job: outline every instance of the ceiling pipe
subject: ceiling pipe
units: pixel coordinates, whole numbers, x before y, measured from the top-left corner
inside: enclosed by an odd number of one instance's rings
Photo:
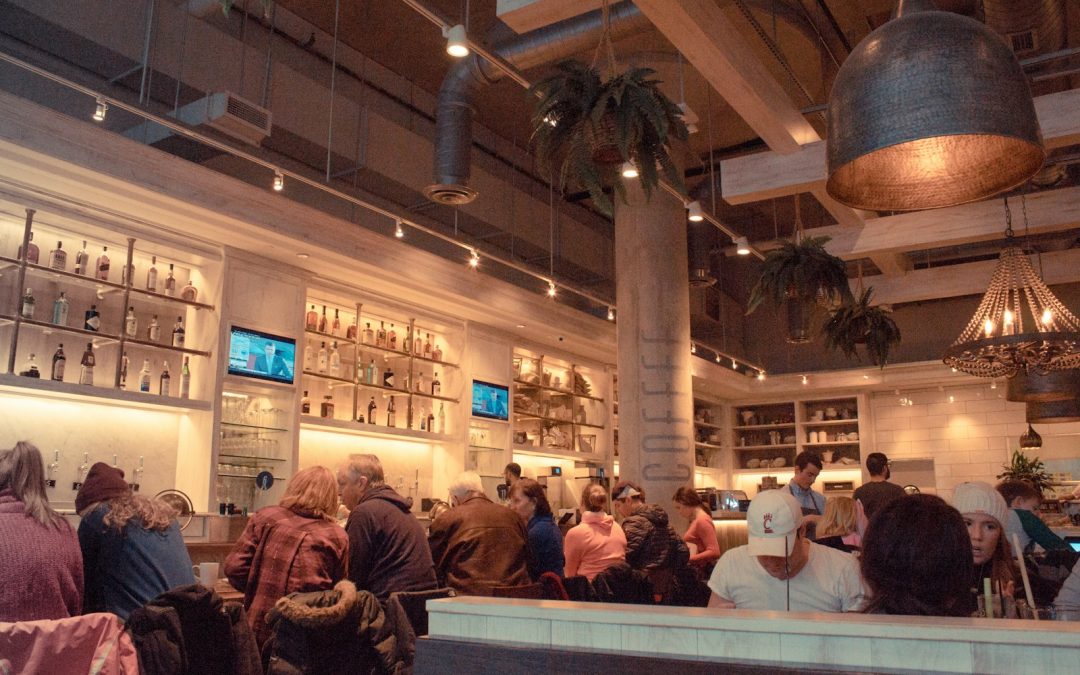
[[[439,94],[436,117],[434,183],[423,191],[433,201],[449,204],[464,204],[473,201],[479,193],[469,186],[472,138],[473,102],[481,88],[502,79],[504,72],[479,55],[471,55],[454,63],[445,77]],[[594,48],[603,30],[602,10],[596,10],[518,36],[495,47],[491,52],[520,71]],[[630,1],[615,5],[609,9],[610,36],[614,40],[647,29],[651,24]]]

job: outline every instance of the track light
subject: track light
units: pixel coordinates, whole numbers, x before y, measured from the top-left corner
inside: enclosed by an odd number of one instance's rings
[[[691,345],[691,349],[690,347],[691,354],[696,354],[696,344],[692,342]]]
[[[96,104],[95,111],[92,117],[93,121],[100,122],[104,121],[107,113],[108,107],[107,103],[102,98],[98,97],[96,100]]]
[[[463,24],[458,24],[448,29],[444,28],[444,36],[447,37],[447,45],[446,50],[448,54],[456,58],[462,58],[469,54],[468,40],[465,28]]]
[[[801,382],[803,386],[808,385],[808,378],[806,374],[801,377]]]
[[[715,360],[717,364],[721,363],[721,357],[719,353],[718,352],[715,356]]]
[[[635,178],[639,176],[639,172],[633,162],[625,161],[621,166],[620,170],[621,174],[624,178]]]
[[[556,285],[555,285],[554,281],[549,280],[548,283],[547,295],[551,298],[555,298],[557,293]]]
[[[731,366],[733,370],[738,370],[738,365],[736,360],[734,357],[731,360],[732,362]]]
[[[283,190],[284,186],[284,178],[283,174],[279,171],[275,171],[273,182],[273,190],[279,192]]]
[[[687,206],[688,216],[688,220],[694,222],[700,222],[704,220],[704,214],[700,202],[696,200],[691,202]]]
[[[759,370],[757,374],[757,380],[760,381],[764,381],[766,378],[766,374],[764,370]]]
[[[616,320],[615,319],[615,312],[614,308],[609,306],[607,312],[607,320],[612,321]]]
[[[480,262],[480,258],[478,253],[474,248],[470,252],[470,256],[468,261],[468,265],[473,269],[477,268]]]
[[[404,237],[404,232],[401,220],[395,220],[395,229],[394,236],[400,239]]]
[[[736,246],[736,251],[738,255],[749,255],[751,251],[747,237],[743,236],[733,239]]]

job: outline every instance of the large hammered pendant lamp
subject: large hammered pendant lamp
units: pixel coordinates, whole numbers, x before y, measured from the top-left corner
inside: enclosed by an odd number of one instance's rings
[[[904,211],[944,207],[986,198],[1025,182],[1041,168],[1046,155],[1027,79],[1009,45],[985,24],[951,12],[937,11],[931,0],[899,0],[892,19],[867,36],[846,59],[836,77],[829,101],[827,155],[828,172],[827,191],[837,201],[856,208],[880,211]]]

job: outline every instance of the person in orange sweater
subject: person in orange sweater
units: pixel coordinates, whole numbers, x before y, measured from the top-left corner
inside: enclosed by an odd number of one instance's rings
[[[584,575],[590,582],[600,572],[612,565],[624,560],[627,544],[625,533],[613,517],[604,511],[608,501],[607,494],[602,485],[590,484],[585,487],[582,493],[580,506],[582,510],[581,522],[567,532],[564,542],[565,566],[565,577]]]
[[[708,505],[704,503],[699,494],[692,487],[680,487],[673,496],[674,507],[678,513],[689,521],[689,526],[683,536],[683,541],[694,546],[691,550],[689,562],[699,579],[708,579],[713,567],[721,554],[715,528]]]

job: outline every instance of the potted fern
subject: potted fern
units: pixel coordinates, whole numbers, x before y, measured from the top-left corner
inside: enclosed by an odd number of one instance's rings
[[[1018,450],[1013,453],[1010,463],[1001,467],[1005,470],[996,476],[1000,480],[1015,480],[1028,482],[1042,494],[1051,484],[1051,477],[1045,470],[1043,463],[1036,457],[1029,459],[1022,451]]]
[[[555,74],[535,84],[530,90],[539,97],[532,116],[533,140],[539,163],[561,190],[572,182],[586,189],[598,209],[611,216],[614,204],[604,189],[609,186],[625,201],[625,189],[619,177],[619,168],[625,162],[632,162],[637,169],[646,198],[650,198],[662,175],[673,186],[684,192],[682,176],[672,159],[671,140],[687,140],[688,133],[678,106],[659,90],[660,81],[653,78],[655,71],[648,68],[631,68],[604,81],[596,67],[572,60],[558,64]]]
[[[803,237],[796,241],[787,241],[779,248],[769,252],[763,261],[761,275],[751,291],[746,314],[754,312],[763,302],[768,301],[773,305],[786,307],[788,319],[788,342],[802,343],[810,341],[810,322],[816,306],[852,302],[844,261],[825,250],[824,246],[829,237]]]
[[[865,343],[867,355],[872,363],[883,368],[887,364],[890,350],[902,340],[900,330],[890,315],[892,310],[882,307],[869,305],[874,291],[871,286],[856,300],[846,302],[834,310],[822,329],[826,348],[840,351],[849,358],[857,358],[857,345]]]

